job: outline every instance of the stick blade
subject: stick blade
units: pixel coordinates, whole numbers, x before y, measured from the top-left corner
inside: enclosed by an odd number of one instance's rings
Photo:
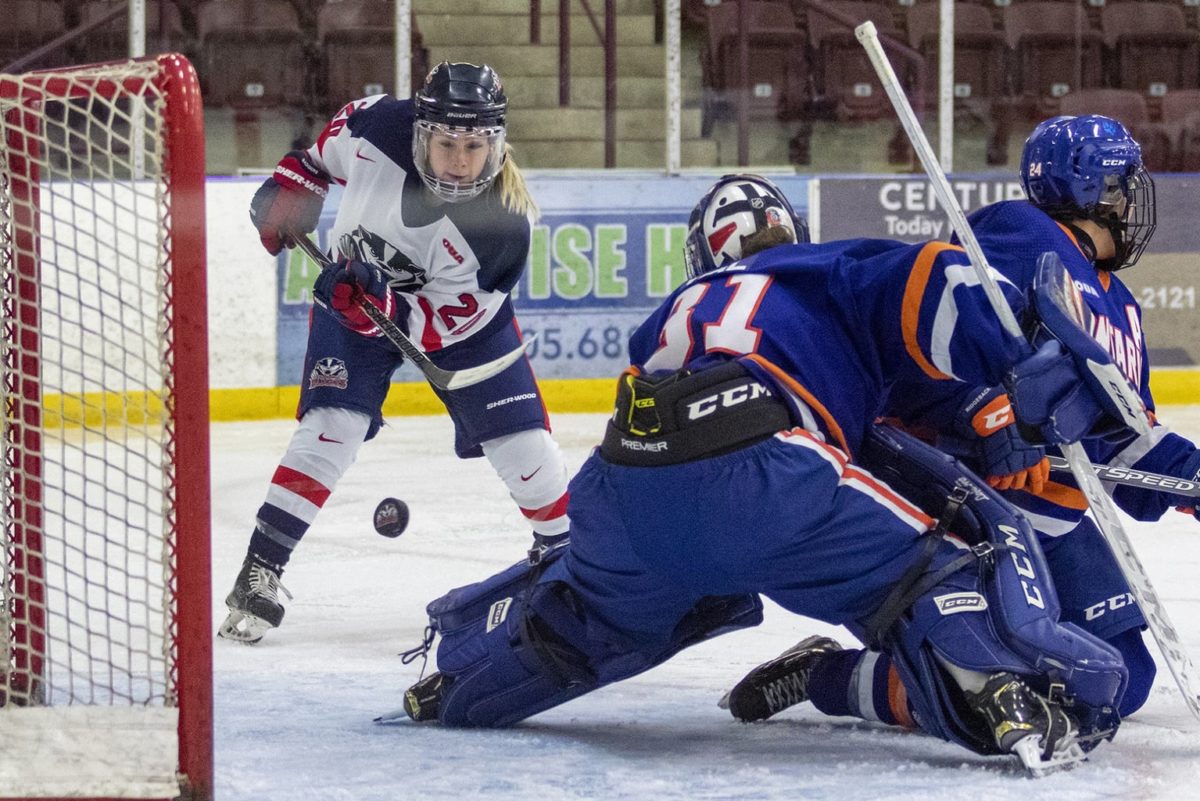
[[[500,373],[525,356],[527,351],[536,339],[536,334],[513,350],[495,360],[474,367],[456,370],[445,380],[444,389],[451,390],[467,387],[479,383]]]

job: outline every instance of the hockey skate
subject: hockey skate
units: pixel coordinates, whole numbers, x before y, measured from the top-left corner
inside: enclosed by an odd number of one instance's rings
[[[1016,755],[1032,776],[1037,777],[1072,767],[1085,759],[1085,754],[1079,743],[1077,726],[1067,713],[1054,701],[1049,701],[1034,692],[1015,674],[1004,672],[993,675],[978,693],[967,693],[967,701],[974,710],[983,717],[998,749],[1002,752]]]
[[[266,631],[279,626],[282,621],[285,610],[278,597],[280,590],[290,601],[293,597],[280,582],[280,571],[248,556],[244,562],[235,582],[235,586],[226,598],[226,603],[229,613],[217,632],[220,637],[248,644],[258,643]]]
[[[436,721],[445,684],[444,676],[439,672],[435,672],[413,685],[406,691],[403,702],[403,709],[410,719],[416,722]]]
[[[730,711],[733,716],[743,722],[752,722],[766,719],[785,709],[808,700],[807,685],[811,669],[820,656],[842,650],[842,646],[831,638],[815,635],[802,640],[776,658],[753,669],[719,701],[719,706]]]

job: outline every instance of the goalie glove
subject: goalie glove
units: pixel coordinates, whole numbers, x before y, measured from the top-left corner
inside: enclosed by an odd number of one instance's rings
[[[1091,335],[1093,315],[1055,252],[1047,252],[1039,256],[1030,293],[1027,324],[1034,353],[1013,366],[1004,381],[1025,441],[1033,443],[1066,444],[1098,436],[1115,443],[1133,436],[1150,434],[1144,403],[1105,350]]]
[[[273,173],[256,192],[251,202],[250,217],[258,231],[264,248],[272,255],[276,255],[285,247],[292,247],[292,234],[306,234],[314,231],[328,191],[329,177],[312,160],[307,151],[297,150],[287,153],[276,167]]]
[[[363,336],[378,337],[383,333],[361,308],[361,303],[370,303],[390,319],[395,320],[397,308],[397,301],[382,270],[356,260],[343,260],[323,270],[314,283],[313,292],[314,302],[331,313],[342,325]]]
[[[958,458],[968,467],[984,478],[989,485],[1000,490],[1025,489],[1037,495],[1042,491],[1049,474],[1049,464],[1043,447],[1026,442],[1020,435],[1009,398],[1002,387],[981,387],[969,394],[966,401],[954,418],[949,433],[939,434],[936,444],[940,449]]]

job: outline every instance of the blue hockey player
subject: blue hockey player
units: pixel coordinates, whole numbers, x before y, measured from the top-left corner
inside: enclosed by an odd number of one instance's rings
[[[738,175],[719,181],[693,211],[688,242],[689,280],[669,297],[630,339],[632,366],[618,380],[616,407],[602,443],[570,483],[571,541],[535,565],[519,564],[483,582],[454,590],[429,605],[431,624],[440,635],[436,672],[409,688],[404,703],[409,717],[454,726],[505,726],[658,664],[686,646],[761,621],[760,592],[791,612],[846,626],[894,657],[914,717],[924,730],[984,754],[1017,754],[1032,771],[1080,758],[1084,749],[1114,732],[1126,677],[1119,655],[1099,639],[1057,623],[1057,605],[1033,531],[989,487],[942,453],[898,431],[874,426],[892,384],[935,370],[966,382],[1012,385],[1024,421],[1054,442],[1076,440],[1111,417],[1111,402],[1055,339],[1036,349],[1005,334],[979,284],[960,280],[970,268],[962,250],[949,244],[858,240],[825,244],[780,244],[739,262],[760,237],[771,244],[803,237],[803,227],[778,188],[762,177]],[[1031,311],[1029,297],[1005,281],[1005,299],[1020,313]]]
[[[218,630],[221,637],[252,644],[283,620],[280,575],[364,442],[374,437],[382,424],[381,409],[402,356],[360,308],[356,299],[365,298],[403,328],[440,368],[454,370],[478,365],[518,348],[521,338],[510,295],[527,262],[535,207],[506,140],[507,98],[496,73],[487,65],[442,62],[432,69],[413,100],[376,95],[349,102],[328,124],[310,149],[287,153],[253,198],[250,214],[265,249],[273,255],[315,229],[330,183],[340,184],[344,190],[329,239],[342,258],[317,278],[298,411],[299,425],[275,473],[256,519],[243,565],[226,600],[229,614]],[[502,373],[471,387],[437,392],[455,425],[455,452],[462,458],[486,456],[540,542],[563,536],[567,529],[566,468],[550,433],[547,413],[529,361],[522,358]]]
[[[1154,183],[1142,166],[1140,147],[1120,122],[1104,116],[1053,117],[1036,127],[1025,145],[1020,174],[1029,201],[1003,201],[975,212],[969,219],[991,266],[1018,286],[1030,286],[1032,259],[1045,250],[1058,253],[1091,313],[1091,335],[1102,344],[1151,412],[1155,409],[1148,382],[1149,364],[1137,300],[1115,273],[1136,263],[1156,228]],[[937,446],[956,455],[1005,494],[1037,530],[1062,608],[1062,618],[1114,646],[1121,654],[1131,678],[1118,709],[1124,717],[1145,703],[1157,670],[1143,639],[1144,619],[1111,552],[1087,512],[1087,502],[1069,475],[1047,476],[1044,448],[1024,440],[1003,386],[951,387],[950,382],[922,379],[894,391],[886,413],[935,433]],[[808,637],[775,659],[751,671],[722,701],[739,720],[760,720],[809,697],[818,709],[832,715],[852,715],[893,723],[907,723],[910,716],[903,700],[888,689],[899,687],[890,657],[875,650],[845,649],[828,637]],[[1194,444],[1154,420],[1149,435],[1124,433],[1088,439],[1084,445],[1093,462],[1150,471],[1194,480],[1200,470],[1200,456]],[[1172,507],[1191,507],[1188,498],[1122,486],[1112,494],[1116,503],[1137,520],[1156,520]]]

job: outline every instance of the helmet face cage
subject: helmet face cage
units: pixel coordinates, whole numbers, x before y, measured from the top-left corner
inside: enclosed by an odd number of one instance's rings
[[[414,126],[413,151],[414,164],[424,183],[435,195],[447,202],[460,202],[477,196],[487,188],[502,170],[505,157],[505,131],[504,127],[482,128],[455,128],[439,123],[418,120]],[[439,147],[445,147],[449,150],[465,149],[469,152],[473,147],[487,147],[487,156],[481,170],[477,175],[459,180],[446,180],[439,177],[432,164],[432,151]]]
[[[456,62],[442,62],[432,69],[414,100],[416,116],[413,137],[413,156],[416,169],[429,189],[440,198],[449,202],[459,202],[474,197],[484,191],[500,173],[505,159],[505,124],[507,101],[499,77],[490,66]],[[448,148],[453,145],[470,150],[484,145],[489,148],[485,162],[477,176],[442,179],[432,167],[431,150],[439,144]]]
[[[1089,219],[1105,227],[1112,236],[1116,251],[1115,258],[1097,266],[1115,270],[1134,265],[1144,251],[1156,227],[1155,184],[1143,167],[1140,147],[1120,122],[1100,115],[1086,115],[1077,117],[1055,117],[1040,124],[1026,142],[1022,157],[1021,178],[1026,193],[1032,203],[1056,219]]]
[[[794,242],[809,242],[808,226],[795,212],[780,189],[766,178],[749,174],[725,175],[703,196],[690,215],[685,250],[686,269],[689,278],[722,268],[741,259],[744,240],[763,229],[778,226],[787,228]]]

